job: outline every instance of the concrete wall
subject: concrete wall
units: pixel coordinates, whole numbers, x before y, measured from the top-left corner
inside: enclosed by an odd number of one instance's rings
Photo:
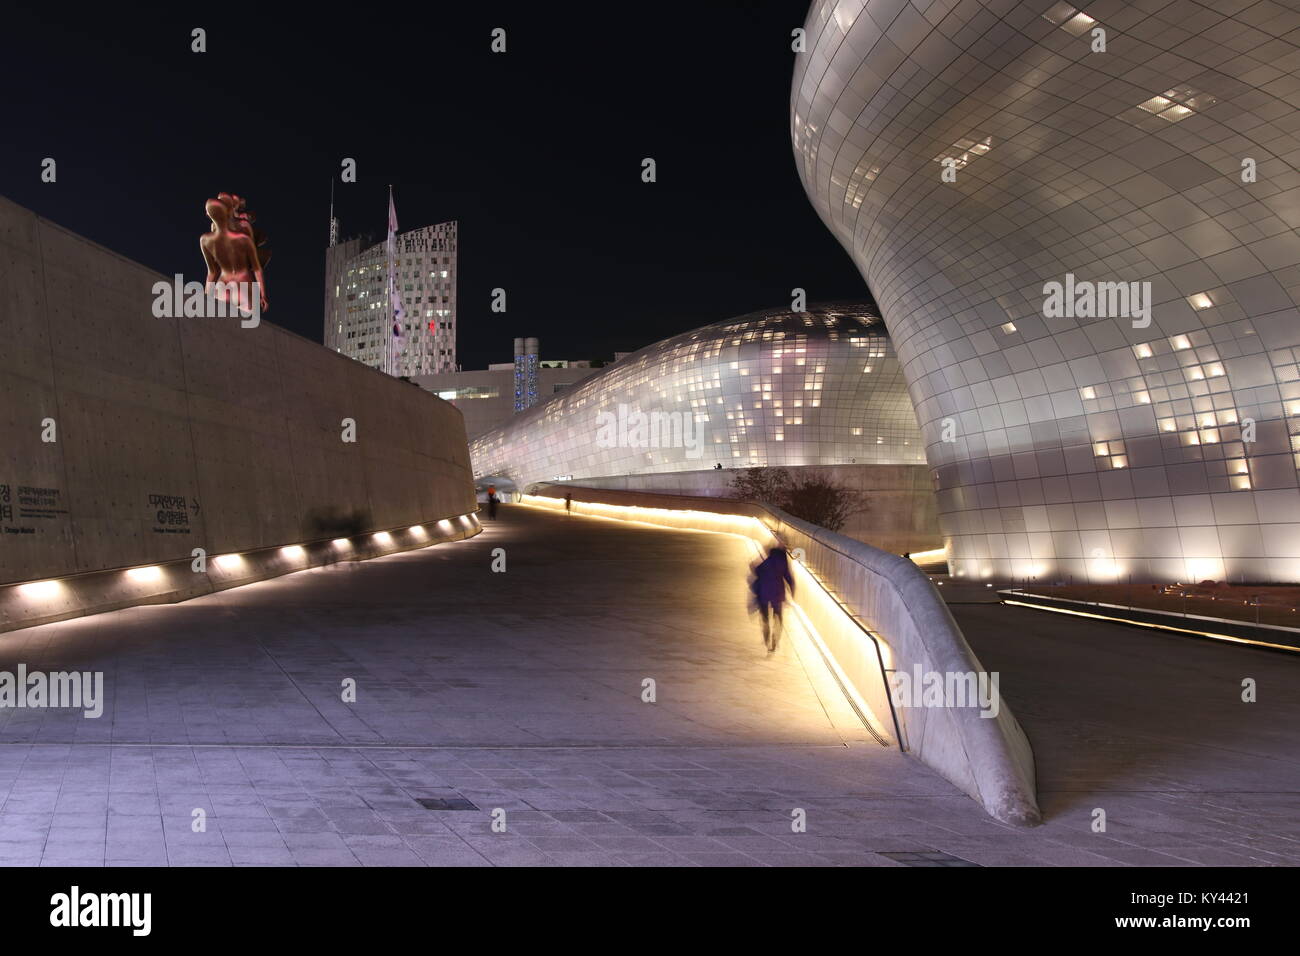
[[[209,555],[259,549],[323,537],[309,519],[318,508],[369,514],[363,530],[392,529],[461,515],[475,510],[463,421],[457,409],[408,383],[400,382],[263,321],[257,328],[242,328],[237,318],[154,318],[152,286],[163,277],[0,198],[0,584],[189,559],[192,549],[204,548]],[[341,441],[343,418],[356,420],[356,443]],[[42,420],[55,420],[57,441],[42,442]],[[202,280],[197,242],[191,279]],[[176,500],[176,507],[160,506],[153,495]]]
[[[891,553],[920,552],[943,547],[943,541],[938,524],[936,503],[929,466],[900,464],[865,464],[859,465],[793,466],[785,468],[794,476],[810,471],[824,476],[837,485],[862,493],[867,506],[866,510],[852,516],[840,531],[846,536]],[[712,497],[730,497],[732,479],[741,469],[725,469],[639,474],[578,479],[574,483],[586,487]]]
[[[470,537],[482,531],[477,515],[472,514],[376,533],[368,533],[298,545],[249,550],[219,555],[200,568],[191,557],[124,571],[117,569],[88,572],[66,577],[0,587],[0,632],[143,604],[174,603],[288,573],[366,559]]]
[[[1036,798],[1034,757],[1027,738],[1005,701],[1001,701],[996,716],[984,717],[977,708],[956,706],[893,706],[885,672],[956,674],[985,672],[929,578],[908,560],[814,526],[772,508],[717,499],[583,488],[565,484],[546,484],[524,502],[564,509],[563,495],[572,493],[574,511],[688,528],[744,534],[767,546],[771,536],[790,549],[801,548],[803,580],[820,582],[822,601],[797,591],[795,597],[808,614],[839,678],[851,687],[849,698],[871,714],[868,724],[879,736],[891,739],[982,804],[994,818],[1016,825],[1034,825],[1041,820]],[[843,612],[836,615],[831,603],[838,602]]]

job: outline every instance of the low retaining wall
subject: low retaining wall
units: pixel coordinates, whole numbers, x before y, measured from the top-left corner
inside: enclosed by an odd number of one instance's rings
[[[448,402],[264,321],[248,328],[237,318],[156,317],[156,287],[173,281],[0,198],[0,584],[46,581],[126,568],[188,562],[195,547],[212,554],[249,553],[325,537],[335,528],[359,535],[435,522],[473,512],[475,502],[462,414]],[[203,229],[201,196],[194,206],[196,234]],[[196,248],[190,263],[203,268]]]
[[[563,510],[565,494],[572,494],[575,512],[649,522],[667,526],[741,534],[768,546],[773,538],[792,551],[800,549],[798,574],[823,586],[831,601],[798,600],[817,631],[833,671],[875,732],[918,758],[976,800],[997,820],[1016,825],[1035,825],[1041,818],[1036,800],[1033,752],[1022,729],[1000,697],[996,716],[986,717],[971,706],[894,706],[889,674],[979,675],[985,672],[929,578],[910,561],[802,521],[773,508],[729,500],[574,487],[570,485],[540,485],[523,503]]]
[[[324,539],[245,552],[203,556],[202,562],[189,558],[142,567],[104,570],[0,587],[0,633],[137,605],[173,603],[307,569],[345,561],[357,561],[471,537],[482,531],[477,514],[470,513],[424,525],[363,534],[347,538]]]

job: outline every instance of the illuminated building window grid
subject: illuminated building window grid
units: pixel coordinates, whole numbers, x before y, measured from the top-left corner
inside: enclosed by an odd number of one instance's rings
[[[555,398],[538,412],[538,435],[521,434],[509,442],[512,456],[525,458],[545,452],[571,463],[549,473],[604,474],[605,449],[593,448],[592,429],[571,424],[584,408],[594,418],[595,411],[622,403],[648,409],[647,396],[661,400],[665,406],[695,413],[703,430],[704,457],[730,454],[730,464],[769,464],[768,442],[784,445],[783,455],[806,459],[864,462],[902,456],[910,463],[923,461],[923,451],[897,367],[878,329],[843,337],[836,333],[837,351],[827,338],[810,342],[803,332],[809,316],[798,317],[799,336],[786,334],[783,328],[752,328],[741,322],[719,329],[726,337],[721,347],[710,347],[698,333],[612,370],[589,388]],[[847,376],[859,379],[872,376],[898,393],[877,405],[903,424],[864,415],[857,381],[843,388],[827,386]],[[673,449],[641,449],[634,456],[642,466],[677,468],[683,464]],[[476,441],[476,458],[499,458],[506,449],[503,435]],[[826,323],[817,313],[812,320],[824,330],[844,320],[839,314]],[[864,373],[864,358],[883,367]],[[742,358],[758,342],[766,349]],[[712,367],[695,357],[715,357]],[[883,370],[893,360],[892,377]]]
[[[1148,375],[1149,382],[1127,375],[1110,380],[1115,394],[1104,394],[1104,390],[1098,390],[1105,400],[1113,401],[1115,412],[1148,402],[1138,397],[1142,390],[1135,387],[1139,382],[1151,387],[1149,411],[1162,417],[1178,417],[1177,428],[1189,431],[1194,425],[1194,412],[1208,408],[1215,411],[1226,408],[1234,409],[1239,417],[1254,417],[1261,428],[1270,424],[1275,432],[1285,407],[1294,396],[1287,391],[1296,381],[1292,372],[1293,364],[1289,356],[1283,356],[1289,349],[1267,349],[1267,357],[1275,372],[1275,382],[1259,387],[1244,388],[1235,397],[1230,393],[1219,390],[1218,380],[1232,377],[1204,375],[1200,380],[1190,376],[1190,383],[1183,375],[1156,378]],[[868,160],[859,158],[857,151],[842,146],[842,140],[831,134],[832,125],[827,120],[827,111],[820,101],[809,102],[800,92],[792,100],[794,142],[800,162],[809,170],[818,170],[817,189],[822,189],[823,178],[833,159],[843,161],[846,168],[864,165]],[[1257,238],[1251,235],[1251,224],[1255,222],[1263,224],[1259,234],[1281,236],[1283,225],[1272,214],[1260,215],[1253,211],[1240,217],[1240,223],[1233,224],[1232,208],[1245,209],[1240,197],[1241,189],[1231,184],[1227,175],[1184,193],[1195,206],[1217,217],[1237,239],[1245,243]],[[968,261],[977,258],[991,265],[978,267],[974,283],[986,290],[998,290],[997,294],[1016,293],[1016,283],[1004,281],[1014,275],[1012,263],[996,262],[979,250],[968,257],[966,248],[949,240],[945,249],[932,250],[927,246],[924,252],[926,256],[943,257],[946,263]],[[1059,257],[1064,261],[1080,262],[1079,249],[1101,249],[1103,256],[1110,258],[1107,267],[1115,268],[1120,257],[1113,254],[1132,244],[1114,236],[1101,240],[1095,236],[1078,236],[1081,244],[1060,242],[1060,251],[1070,253]],[[1123,425],[1116,427],[1109,409],[1079,417],[1084,421],[1084,440],[1100,437],[1112,431],[1125,440],[1144,438],[1139,428]],[[857,100],[853,115],[863,114],[862,124],[881,132],[881,144],[905,128],[903,123],[893,124],[893,118],[878,112],[878,104],[868,98]],[[1138,235],[1145,241],[1165,231],[1150,232],[1150,221],[1142,222],[1143,216],[1125,218],[1112,213],[1101,218],[1112,224],[1122,224],[1120,231]],[[871,214],[897,230],[900,220],[886,209],[891,197],[879,192],[868,192],[863,210],[874,203]],[[1217,329],[1214,335],[1214,343],[1221,348],[1221,360],[1227,362],[1239,357],[1265,354],[1258,338],[1246,342],[1240,352],[1233,352],[1217,332],[1228,329]],[[883,277],[872,275],[873,289],[884,300],[893,298],[893,292],[905,286],[911,278],[903,276]],[[1227,96],[1244,95],[1263,97],[1264,93],[1250,89],[1249,85],[1232,78],[1218,77],[1216,81],[1226,83]],[[999,547],[998,533],[1003,529],[992,523],[985,527],[975,527],[974,532],[988,535],[971,546]],[[1294,301],[1300,302],[1296,294],[1294,278],[1288,279],[1288,274],[1294,276],[1296,270],[1289,268],[1284,270],[1273,270],[1273,274]],[[827,47],[817,49],[818,56],[828,56],[828,51],[843,51],[853,41],[840,35],[827,38]],[[1278,475],[1269,487],[1273,489],[1270,500],[1281,500],[1282,489],[1295,489],[1294,474],[1289,481]],[[839,71],[844,77],[855,72],[847,67],[859,61],[853,57],[868,58],[868,50],[848,51]],[[857,249],[850,249],[862,261],[880,261],[882,253],[869,242],[860,254]],[[1281,450],[1272,438],[1258,445],[1259,455],[1274,459]],[[1180,11],[1205,8],[1174,2],[1160,12],[1161,17],[1167,13],[1176,21]],[[938,407],[943,404],[942,398],[922,391],[917,411],[927,405]],[[986,268],[1000,272],[1001,281],[982,281],[977,272]],[[1256,195],[1267,195],[1279,188],[1293,188],[1293,181],[1281,187],[1261,183]],[[1166,120],[1157,120],[1165,130],[1183,131],[1191,127],[1190,123],[1172,124]],[[1024,305],[1005,310],[1008,317],[1017,320],[1021,311],[1031,314],[1034,310]],[[1223,137],[1223,131],[1202,122],[1197,128],[1198,135],[1214,128],[1215,137],[1210,144]],[[817,15],[831,9],[830,4],[815,4],[810,23],[818,23]],[[993,209],[998,207],[998,197],[986,195],[981,197],[983,208]],[[1203,149],[1202,156],[1214,149],[1203,140],[1186,148],[1189,153],[1195,149]],[[1058,83],[1059,77],[1053,76],[1051,69],[1045,69],[1040,78],[1044,84]],[[1057,44],[1070,43],[1073,32],[1056,31]],[[838,197],[833,197],[829,210],[829,218],[839,218]],[[1109,204],[1109,209],[1126,211],[1133,208],[1131,203],[1116,202]],[[1239,29],[1238,24],[1226,17],[1220,21],[1223,30]],[[1257,132],[1277,132],[1277,125],[1264,123],[1255,128]],[[1294,438],[1295,434],[1289,413],[1285,416],[1287,437]],[[1271,107],[1275,116],[1288,114],[1281,104],[1275,100]],[[957,311],[951,302],[941,302],[934,305],[935,309]],[[904,174],[891,170],[890,184],[891,190]],[[940,28],[946,28],[958,17],[956,7]],[[1097,154],[1084,149],[1077,152],[1089,161],[1095,160]],[[825,103],[833,103],[836,94],[821,91]],[[1146,494],[1178,494],[1177,490],[1147,491]],[[1238,60],[1249,59],[1249,51],[1237,50]],[[971,461],[970,467],[987,467],[987,461]],[[1289,457],[1296,453],[1295,446],[1288,444],[1285,450]],[[1147,95],[1160,93],[1160,85],[1152,85]],[[1075,422],[1063,420],[1062,427],[1078,428]],[[950,239],[954,232],[951,221],[945,224]],[[1189,101],[1188,105],[1194,109],[1206,106]],[[1252,565],[1252,573],[1258,573],[1262,565]],[[1268,65],[1260,60],[1259,69],[1269,69]],[[1260,528],[1267,534],[1267,525],[1261,520]],[[819,148],[823,135],[826,139],[824,150]],[[980,332],[977,323],[968,332]],[[1255,520],[1248,516],[1237,520],[1249,522]],[[889,296],[881,292],[886,287],[891,287]],[[1065,22],[1075,17],[1077,12],[1071,12]],[[1196,96],[1198,91],[1192,89],[1187,95]],[[800,90],[799,78],[796,77],[796,91]],[[816,88],[807,86],[803,88],[811,93]],[[1034,220],[1027,218],[1023,221],[1027,226]],[[873,147],[872,153],[863,155],[880,155]],[[1135,260],[1130,260],[1126,266],[1133,267]],[[1096,108],[1104,109],[1096,103],[1088,103]],[[1007,404],[1017,404],[1017,399],[1011,399]],[[902,138],[895,138],[894,143],[902,143]],[[993,494],[993,487],[990,483],[988,493]],[[1063,533],[1074,534],[1068,529],[1062,529]],[[1287,115],[1287,122],[1292,123],[1292,116]],[[973,501],[966,507],[977,507]],[[846,231],[852,231],[851,221]],[[970,515],[974,522],[979,516]],[[1066,142],[1061,140],[1057,150]],[[827,209],[823,208],[823,215],[828,215]],[[1158,410],[1154,406],[1158,403],[1162,406]],[[1250,554],[1264,554],[1262,550]],[[1076,10],[1067,4],[1067,10]],[[1192,293],[1197,290],[1179,290]],[[1196,72],[1189,69],[1188,76]],[[849,206],[854,207],[850,197]],[[1064,49],[1058,45],[1053,49]]]

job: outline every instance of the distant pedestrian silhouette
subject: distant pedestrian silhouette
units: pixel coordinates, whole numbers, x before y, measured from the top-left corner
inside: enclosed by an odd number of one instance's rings
[[[787,595],[787,585],[792,596],[795,587],[785,547],[778,546],[771,549],[765,558],[753,567],[753,578],[750,585],[761,618],[764,643],[770,653],[776,651],[783,628],[783,611]],[[774,628],[771,619],[773,614],[776,619]]]
[[[565,500],[566,512],[571,514],[572,510],[572,493],[566,493]]]
[[[489,491],[488,500],[488,512],[489,518],[495,520],[497,517],[497,512],[499,501],[494,489]]]

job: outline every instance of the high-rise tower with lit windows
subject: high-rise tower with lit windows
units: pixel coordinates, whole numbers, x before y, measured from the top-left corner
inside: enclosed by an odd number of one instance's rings
[[[456,327],[457,221],[451,221],[397,234],[396,239],[396,276],[405,314],[400,330],[394,328],[393,312],[387,294],[387,261],[385,243],[372,244],[366,239],[353,239],[327,247],[324,329],[324,345],[375,368],[384,369],[391,337],[393,349],[393,375],[421,375],[456,371]]]

